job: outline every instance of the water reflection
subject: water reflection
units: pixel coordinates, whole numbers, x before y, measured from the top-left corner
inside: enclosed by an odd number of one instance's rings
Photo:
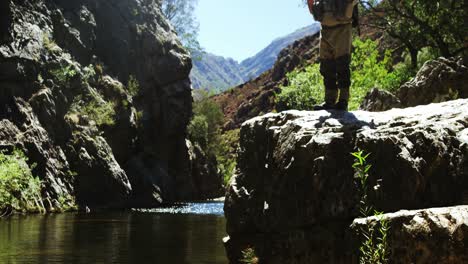
[[[182,264],[187,263],[216,264],[227,263],[221,240],[225,233],[225,218],[221,215],[173,214],[157,212],[120,212],[116,213],[86,214],[64,214],[40,216],[15,216],[9,219],[0,220],[0,263],[149,263],[167,263]]]

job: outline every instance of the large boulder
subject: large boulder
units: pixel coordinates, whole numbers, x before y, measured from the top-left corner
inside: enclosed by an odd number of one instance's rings
[[[380,90],[375,88],[368,92],[360,106],[360,109],[367,111],[371,111],[376,112],[386,111],[391,109],[401,107],[401,102],[396,96],[389,92],[384,90]]]
[[[426,62],[414,78],[403,85],[397,91],[395,95],[389,92],[377,89],[372,89],[365,97],[359,109],[367,111],[385,111],[394,108],[409,107],[443,102],[458,99],[468,98],[468,67],[461,57],[444,58],[440,58]]]
[[[406,83],[398,90],[397,95],[401,102],[403,107],[408,107],[433,103],[437,103],[462,98],[468,98],[468,67],[463,63],[463,59],[461,57],[449,58],[440,58],[426,62],[419,71],[414,79]]]
[[[369,201],[379,210],[387,212],[409,209],[450,206],[464,203],[468,188],[468,100],[458,100],[445,103],[374,113],[361,111],[351,112],[325,111],[311,112],[289,111],[277,114],[270,114],[247,121],[241,128],[240,147],[237,172],[228,189],[225,204],[225,213],[227,220],[227,231],[230,236],[227,247],[233,263],[244,245],[258,246],[263,259],[270,263],[313,263],[323,261],[330,263],[345,263],[352,251],[345,241],[346,228],[359,213],[359,191],[355,184],[351,152],[361,149],[369,153],[368,163],[372,164],[368,186],[379,186],[378,192],[370,192]]]

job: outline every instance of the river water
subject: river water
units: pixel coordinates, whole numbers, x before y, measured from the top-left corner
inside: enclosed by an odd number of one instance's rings
[[[15,216],[5,219],[0,219],[0,263],[81,263],[85,264],[98,263],[116,263],[197,264],[227,264],[222,238],[225,234],[225,221],[222,208],[224,204],[217,202],[209,203],[195,203],[180,207],[123,212],[92,213],[88,214],[76,213],[41,215]]]

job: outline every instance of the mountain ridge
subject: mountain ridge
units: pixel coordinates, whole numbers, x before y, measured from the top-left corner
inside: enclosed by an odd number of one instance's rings
[[[270,44],[255,55],[240,62],[233,59],[209,53],[200,54],[201,59],[193,61],[193,68],[190,77],[194,89],[203,89],[218,92],[220,92],[249,81],[259,76],[273,67],[276,60],[280,52],[285,48],[303,37],[316,34],[320,29],[320,23],[315,23],[299,29],[290,34],[274,39]]]

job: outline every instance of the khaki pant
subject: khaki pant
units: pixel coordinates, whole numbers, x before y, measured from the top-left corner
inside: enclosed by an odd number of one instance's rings
[[[331,28],[323,27],[321,31],[320,52],[320,59],[325,60],[331,60],[339,58],[345,55],[351,54],[352,38],[352,24],[343,24]]]
[[[323,26],[321,31],[320,52],[320,71],[324,78],[325,92],[325,102],[329,105],[335,104],[337,98],[340,102],[347,103],[349,100],[350,94],[349,90],[351,83],[351,76],[350,67],[352,39],[352,24],[348,23],[330,27]]]

